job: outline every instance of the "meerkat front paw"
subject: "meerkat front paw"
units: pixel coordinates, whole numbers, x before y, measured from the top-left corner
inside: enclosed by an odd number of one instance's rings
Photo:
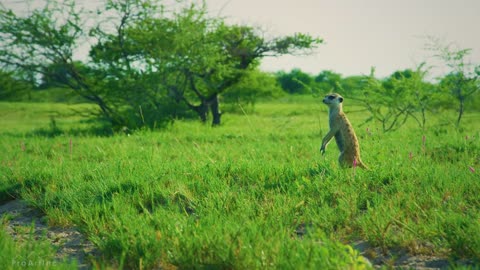
[[[321,154],[324,155],[325,153],[325,147],[323,144],[320,149]]]

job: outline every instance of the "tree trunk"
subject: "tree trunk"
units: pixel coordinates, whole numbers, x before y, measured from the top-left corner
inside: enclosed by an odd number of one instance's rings
[[[219,101],[218,94],[214,94],[214,95],[209,101],[211,112],[213,117],[212,122],[212,126],[217,126],[221,124],[221,112],[219,106]]]
[[[459,114],[457,120],[456,126],[459,127],[460,122],[463,114],[464,112],[464,96],[460,96],[459,99],[460,104],[459,107]]]
[[[425,110],[423,107],[421,111],[422,115],[422,129],[425,129],[426,119],[426,115]]]
[[[203,123],[205,123],[207,122],[208,112],[208,105],[203,99],[201,103],[201,104],[195,107],[194,109],[197,113],[199,115],[200,119]]]

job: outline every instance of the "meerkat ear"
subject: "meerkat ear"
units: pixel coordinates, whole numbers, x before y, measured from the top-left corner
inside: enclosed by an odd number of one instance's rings
[[[341,96],[339,99],[340,103],[344,102],[343,101],[343,98]]]

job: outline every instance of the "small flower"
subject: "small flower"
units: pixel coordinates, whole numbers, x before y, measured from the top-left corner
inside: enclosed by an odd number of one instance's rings
[[[469,170],[473,173],[475,173],[475,169],[471,166],[469,166]]]

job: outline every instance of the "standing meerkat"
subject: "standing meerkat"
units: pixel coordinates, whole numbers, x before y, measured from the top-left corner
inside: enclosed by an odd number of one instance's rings
[[[323,155],[325,153],[325,149],[330,140],[334,137],[340,152],[339,162],[342,167],[352,167],[356,162],[356,166],[366,169],[368,169],[365,164],[361,161],[359,143],[352,126],[342,109],[343,97],[336,93],[326,95],[323,101],[329,108],[329,122],[330,130],[323,139],[320,151]]]

